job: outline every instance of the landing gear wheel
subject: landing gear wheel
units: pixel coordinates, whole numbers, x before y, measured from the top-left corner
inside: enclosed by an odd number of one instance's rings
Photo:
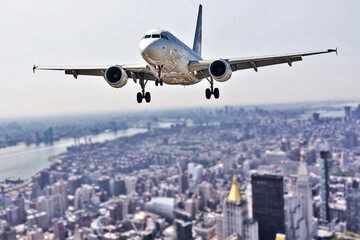
[[[206,99],[210,99],[211,97],[211,91],[208,87],[205,91],[205,93]]]
[[[151,101],[151,97],[150,92],[146,92],[144,97],[146,102],[149,103]]]
[[[140,103],[142,102],[143,98],[143,96],[141,92],[138,92],[137,95],[137,102]]]
[[[160,79],[160,86],[163,86],[163,81],[164,80]]]
[[[219,91],[219,89],[217,88],[215,88],[213,93],[216,100],[217,99],[218,99],[220,94]]]
[[[155,85],[158,86],[159,82],[157,78],[155,81]]]

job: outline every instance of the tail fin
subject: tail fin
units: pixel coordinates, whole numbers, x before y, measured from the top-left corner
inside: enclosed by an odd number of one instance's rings
[[[193,46],[193,50],[201,56],[201,51],[202,33],[202,6],[200,3],[199,7],[197,21]]]

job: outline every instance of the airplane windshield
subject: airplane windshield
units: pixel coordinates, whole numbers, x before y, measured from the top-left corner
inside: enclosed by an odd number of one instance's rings
[[[152,34],[152,38],[160,38],[160,34]]]
[[[146,35],[142,38],[150,38],[152,36],[150,35]]]

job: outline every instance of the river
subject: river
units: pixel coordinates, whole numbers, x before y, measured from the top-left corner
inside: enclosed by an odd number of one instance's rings
[[[8,147],[0,149],[0,181],[2,181],[8,177],[18,177],[22,179],[26,179],[34,175],[38,172],[51,164],[48,160],[49,157],[55,155],[65,152],[67,147],[74,144],[74,138],[69,138],[67,139],[63,139],[56,141],[51,145],[47,145],[43,143],[38,145],[34,144],[28,146],[24,144]],[[103,142],[107,140],[112,140],[121,137],[132,136],[140,133],[147,132],[147,129],[141,128],[130,128],[130,129],[118,131],[116,133],[112,132],[107,132],[96,135],[88,135],[87,139],[91,138],[91,143],[99,142]],[[79,140],[84,142],[84,137]]]

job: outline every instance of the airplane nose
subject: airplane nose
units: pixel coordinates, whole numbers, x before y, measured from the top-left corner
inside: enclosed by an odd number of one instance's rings
[[[159,42],[158,40],[154,40],[144,39],[146,40],[141,41],[139,47],[140,47],[140,51],[141,55],[145,57],[149,57],[151,56],[153,57],[157,55],[159,51]]]

